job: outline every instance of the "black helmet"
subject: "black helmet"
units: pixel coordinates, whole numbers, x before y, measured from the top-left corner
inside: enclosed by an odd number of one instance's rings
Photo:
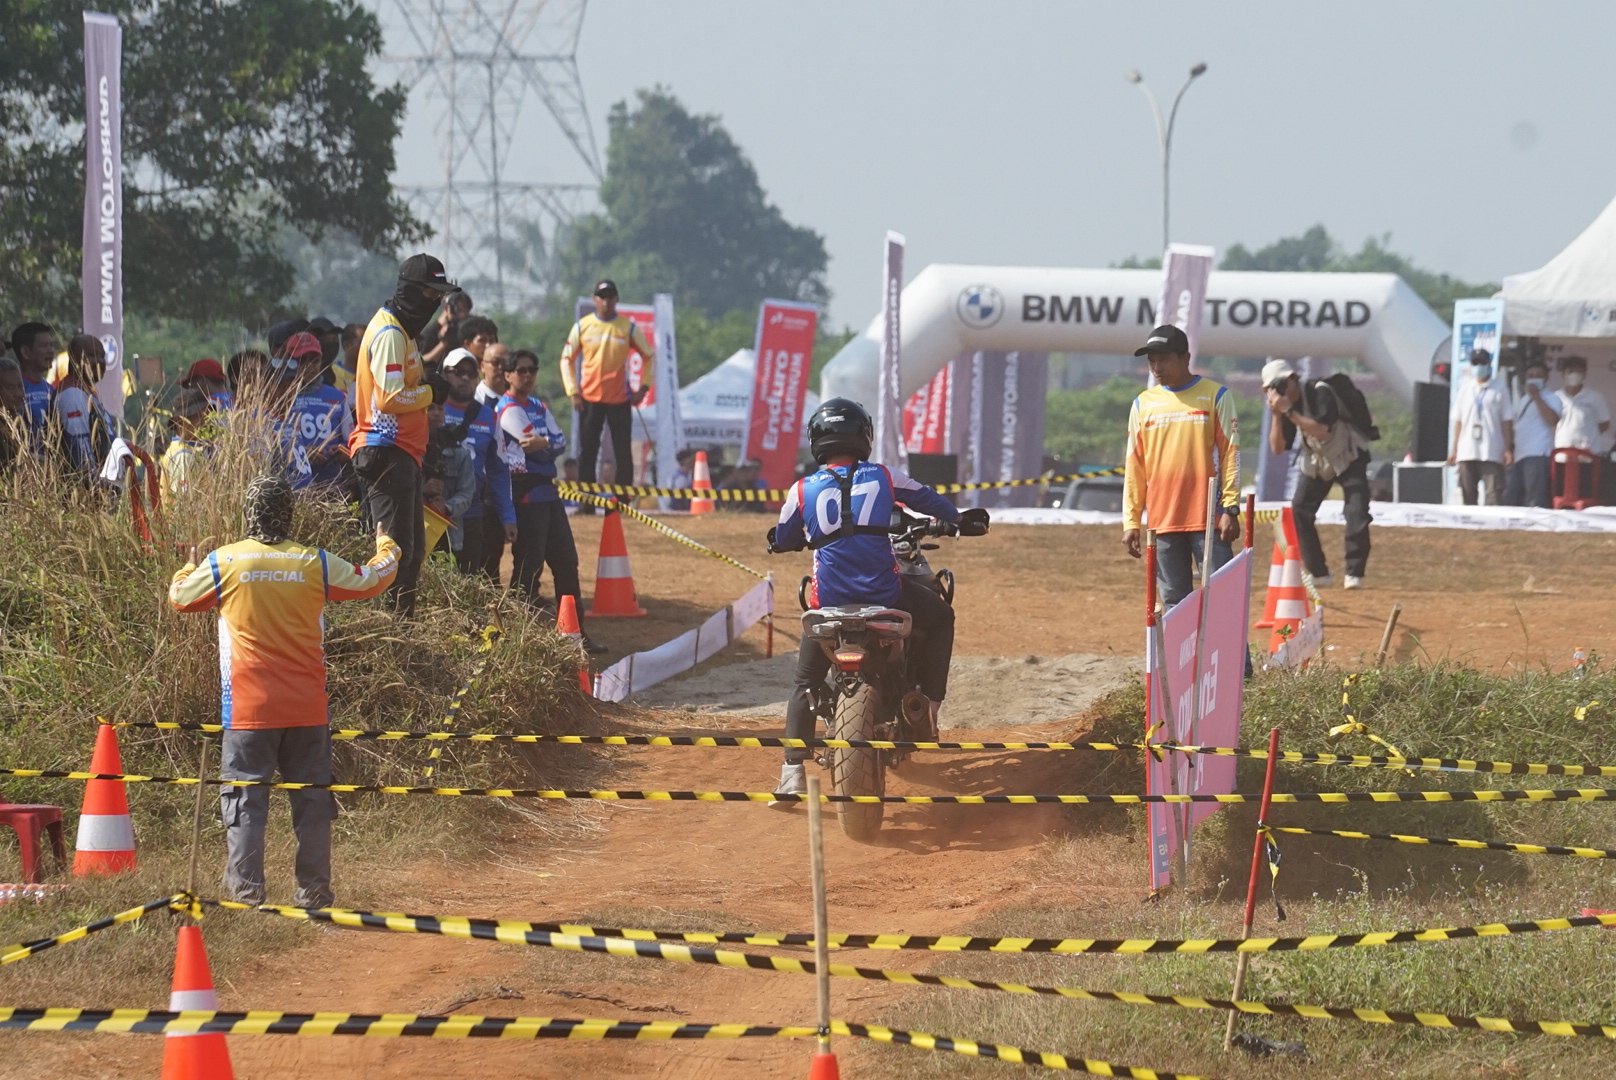
[[[852,453],[861,461],[868,459],[872,449],[874,432],[872,420],[861,405],[847,398],[834,398],[821,404],[811,417],[808,426],[811,453],[817,463],[823,465],[832,454]]]

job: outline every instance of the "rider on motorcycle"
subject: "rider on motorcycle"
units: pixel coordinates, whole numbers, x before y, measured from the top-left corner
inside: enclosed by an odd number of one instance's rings
[[[891,543],[889,525],[896,502],[956,526],[963,535],[981,535],[987,531],[987,511],[974,508],[961,513],[946,498],[902,473],[868,462],[873,440],[873,423],[863,408],[851,400],[839,398],[824,402],[809,420],[810,451],[821,469],[792,485],[776,526],[768,531],[770,552],[815,551],[809,602],[812,607],[877,606],[904,610],[912,616],[915,639],[911,646],[919,650],[920,691],[929,699],[933,726],[945,695],[954,636],[954,612],[938,593],[913,578],[901,576]],[[807,740],[815,737],[815,721],[809,698],[809,688],[824,683],[831,661],[817,642],[805,634],[800,644],[794,687],[787,710],[786,737]],[[805,762],[813,753],[807,748],[787,748],[777,795],[806,793]]]

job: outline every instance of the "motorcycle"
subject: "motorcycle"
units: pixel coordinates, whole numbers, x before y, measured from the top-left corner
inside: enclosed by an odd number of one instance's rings
[[[804,635],[818,643],[832,662],[825,683],[809,690],[810,705],[817,724],[823,721],[828,739],[855,741],[936,741],[938,735],[926,696],[920,692],[915,653],[909,647],[913,621],[907,612],[877,606],[810,608],[810,577],[803,577],[799,590]],[[953,574],[946,568],[933,572],[924,553],[941,547],[928,538],[959,534],[956,526],[898,508],[894,511],[892,547],[902,574],[920,581],[952,606],[955,585]],[[830,772],[832,792],[839,795],[884,795],[886,769],[896,769],[914,752],[907,749],[841,747],[823,749],[817,761]],[[841,803],[838,814],[844,832],[855,841],[872,841],[882,826],[883,803]]]

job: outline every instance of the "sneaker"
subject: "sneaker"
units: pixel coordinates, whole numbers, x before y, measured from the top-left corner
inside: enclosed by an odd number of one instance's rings
[[[1351,590],[1363,589],[1363,577],[1349,574],[1345,576],[1343,585],[1344,589]]]
[[[589,653],[595,655],[603,654],[610,651],[608,647],[596,641],[586,634],[582,636],[582,644],[585,650]]]
[[[1315,588],[1320,589],[1331,588],[1334,584],[1334,579],[1333,574],[1326,574],[1321,576],[1314,576],[1312,580]]]
[[[800,763],[794,764],[788,763],[783,765],[780,780],[774,791],[774,795],[803,795],[807,793],[805,766]],[[800,804],[798,800],[777,800],[769,802],[769,806],[782,809],[790,809]]]

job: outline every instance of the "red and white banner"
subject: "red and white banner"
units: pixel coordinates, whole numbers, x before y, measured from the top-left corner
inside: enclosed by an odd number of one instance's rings
[[[654,354],[656,347],[656,318],[654,305],[621,304],[617,305],[619,314],[627,316],[641,333],[646,344]],[[651,380],[647,380],[646,361],[636,352],[630,351],[627,361],[628,385],[634,387],[650,384],[650,389],[642,404],[653,404],[656,399],[656,390],[653,372]]]
[[[756,359],[754,383],[744,456],[762,461],[761,475],[772,489],[785,489],[795,480],[796,461],[819,311],[815,305],[770,299],[760,305],[755,348]]]
[[[908,454],[943,454],[948,452],[947,439],[950,416],[949,406],[954,363],[950,361],[932,379],[909,399],[904,408],[905,447]]]
[[[1216,572],[1205,589],[1197,589],[1165,615],[1161,629],[1164,656],[1157,656],[1153,643],[1147,642],[1147,662],[1151,676],[1150,724],[1163,723],[1149,741],[1236,747],[1242,708],[1252,553],[1246,548]],[[1236,758],[1168,752],[1149,760],[1149,791],[1153,794],[1228,794],[1234,791]],[[1156,891],[1170,884],[1173,858],[1187,831],[1222,807],[1220,803],[1152,804],[1147,808],[1151,846],[1151,888]]]

